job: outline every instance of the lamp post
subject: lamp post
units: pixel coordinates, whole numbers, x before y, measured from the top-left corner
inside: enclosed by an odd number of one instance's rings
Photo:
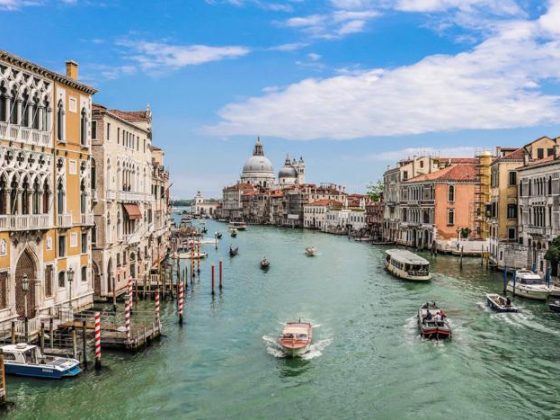
[[[22,279],[21,287],[24,294],[24,328],[25,338],[26,344],[28,341],[28,303],[27,296],[29,289],[29,279],[27,273],[24,273]]]
[[[68,281],[69,285],[69,305],[71,310],[73,309],[72,304],[72,285],[74,277],[74,271],[72,267],[70,267],[67,272]]]

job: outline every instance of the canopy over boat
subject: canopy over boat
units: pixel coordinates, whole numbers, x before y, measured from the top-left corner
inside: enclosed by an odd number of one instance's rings
[[[429,265],[429,262],[425,259],[407,250],[397,249],[390,249],[385,252],[393,259],[397,260],[403,263],[414,265]]]

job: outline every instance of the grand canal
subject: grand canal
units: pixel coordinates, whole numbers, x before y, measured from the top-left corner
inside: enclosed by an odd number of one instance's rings
[[[494,314],[483,308],[484,293],[502,290],[501,276],[483,271],[478,259],[466,260],[461,271],[456,257],[430,257],[435,275],[431,284],[412,284],[393,279],[382,269],[383,249],[320,233],[252,226],[233,240],[226,234],[217,251],[208,246],[209,258],[201,265],[201,278],[188,290],[185,326],[178,328],[173,302],[164,307],[163,327],[166,336],[157,344],[139,354],[104,353],[104,370],[98,373],[91,370],[75,379],[58,382],[8,378],[9,396],[17,404],[10,417],[17,418],[356,418],[396,419],[401,418],[560,418],[560,364],[558,358],[560,343],[560,318],[548,312],[544,305],[521,300],[522,314]],[[315,347],[305,360],[283,359],[271,342],[280,331],[282,322],[301,317],[318,325],[314,332]],[[415,313],[419,304],[432,299],[446,309],[454,330],[453,341],[441,343],[420,340],[416,332]],[[211,299],[209,266],[224,260],[224,292]],[[315,259],[304,256],[304,247],[314,245],[321,251]],[[261,271],[257,263],[265,255],[273,262],[268,272]],[[240,247],[240,256],[230,260],[227,253],[230,242]],[[209,220],[209,232],[225,231],[226,226]]]

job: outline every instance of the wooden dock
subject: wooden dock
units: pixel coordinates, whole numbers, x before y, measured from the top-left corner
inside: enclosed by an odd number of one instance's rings
[[[113,328],[104,326],[101,333],[101,348],[131,351],[138,351],[147,347],[152,342],[161,337],[161,329],[155,323],[151,325],[135,325],[131,327],[130,340],[127,336],[126,331],[124,331],[119,328]]]

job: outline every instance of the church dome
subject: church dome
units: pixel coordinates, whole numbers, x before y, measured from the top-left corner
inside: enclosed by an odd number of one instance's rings
[[[281,178],[295,178],[297,177],[297,173],[295,169],[292,167],[288,167],[284,166],[279,172],[278,177]]]
[[[243,167],[243,173],[273,173],[273,168],[272,164],[270,160],[264,156],[255,155],[257,156],[251,156],[245,163]]]

